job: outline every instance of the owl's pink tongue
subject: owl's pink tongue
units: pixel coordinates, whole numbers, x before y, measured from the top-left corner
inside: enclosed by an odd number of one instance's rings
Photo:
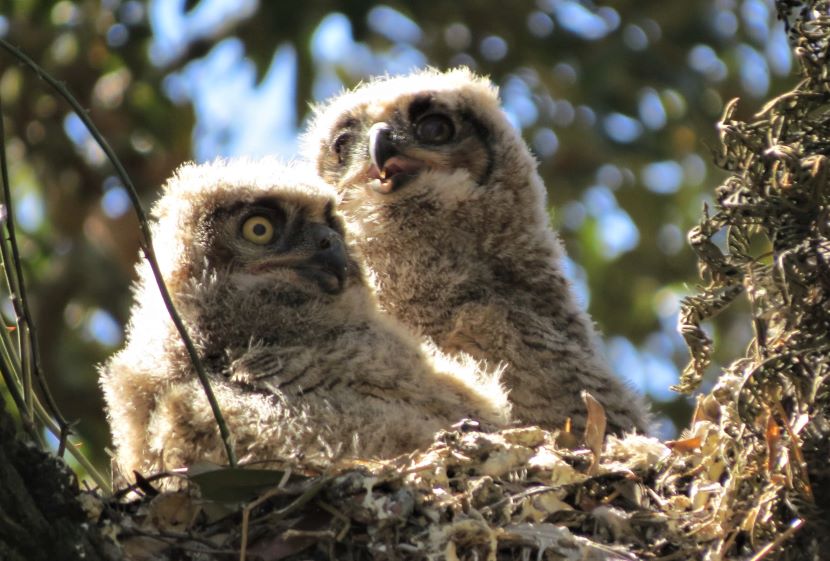
[[[423,166],[423,162],[402,156],[394,156],[385,161],[381,174],[384,179],[387,179],[395,176],[399,174],[416,174]]]
[[[369,171],[369,177],[381,180],[373,185],[373,189],[378,193],[387,194],[392,192],[398,188],[408,179],[420,172],[426,165],[421,161],[398,155],[389,158],[384,162],[382,170],[379,171],[375,165],[372,165]]]

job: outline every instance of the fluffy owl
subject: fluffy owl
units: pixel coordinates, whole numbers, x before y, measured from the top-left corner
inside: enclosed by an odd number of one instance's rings
[[[479,359],[505,364],[504,380],[516,420],[559,429],[569,416],[578,428],[584,424],[585,411],[578,394],[585,388],[604,404],[610,431],[646,429],[646,406],[612,374],[598,352],[595,331],[589,317],[578,307],[561,267],[563,250],[547,219],[546,192],[529,149],[502,112],[495,86],[464,68],[443,73],[431,69],[405,76],[375,79],[318,107],[304,140],[304,155],[314,163],[321,177],[336,188],[355,243],[371,274],[382,307],[448,352],[464,351]]]
[[[508,422],[509,407],[496,379],[467,365],[445,362],[443,371],[405,330],[378,312],[376,302],[344,240],[343,223],[334,210],[334,193],[311,172],[265,160],[256,162],[240,160],[182,167],[168,183],[154,210],[153,232],[162,274],[205,366],[241,461],[266,460],[322,465],[341,458],[392,457],[431,442],[434,432],[468,416],[498,426]],[[101,368],[101,381],[116,449],[116,462],[125,474],[183,467],[198,460],[226,462],[213,416],[185,349],[163,305],[148,265],[141,263],[126,345]]]

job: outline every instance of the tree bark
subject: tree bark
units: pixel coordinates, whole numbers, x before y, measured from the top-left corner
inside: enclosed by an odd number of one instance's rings
[[[103,537],[94,522],[90,522],[78,499],[80,492],[76,476],[60,458],[42,451],[28,440],[23,432],[17,430],[15,422],[4,407],[0,398],[0,559],[7,561],[114,561],[122,558],[119,549]]]

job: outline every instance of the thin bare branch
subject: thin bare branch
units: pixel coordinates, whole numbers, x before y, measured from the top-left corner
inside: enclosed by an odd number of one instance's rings
[[[137,191],[130,178],[117,156],[90,119],[86,111],[68,90],[20,50],[1,38],[0,46],[32,70],[51,87],[71,106],[110,161],[123,184],[127,190],[139,222],[141,235],[140,244],[141,249],[150,266],[169,314],[181,337],[208,400],[217,423],[230,466],[237,466],[237,461],[230,440],[230,432],[225,422],[207,376],[194,345],[179,315],[176,310],[164,281],[155,256],[150,228],[141,204]]]

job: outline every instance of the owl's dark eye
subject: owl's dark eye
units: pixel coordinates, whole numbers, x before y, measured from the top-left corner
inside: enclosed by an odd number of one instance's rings
[[[424,117],[416,124],[415,134],[418,140],[425,143],[438,145],[446,143],[453,138],[455,131],[453,123],[447,116],[440,114],[432,114]]]
[[[352,136],[349,132],[344,132],[337,137],[332,145],[333,152],[337,155],[338,159],[338,163],[342,164],[344,160],[345,149],[347,145],[350,141]]]

